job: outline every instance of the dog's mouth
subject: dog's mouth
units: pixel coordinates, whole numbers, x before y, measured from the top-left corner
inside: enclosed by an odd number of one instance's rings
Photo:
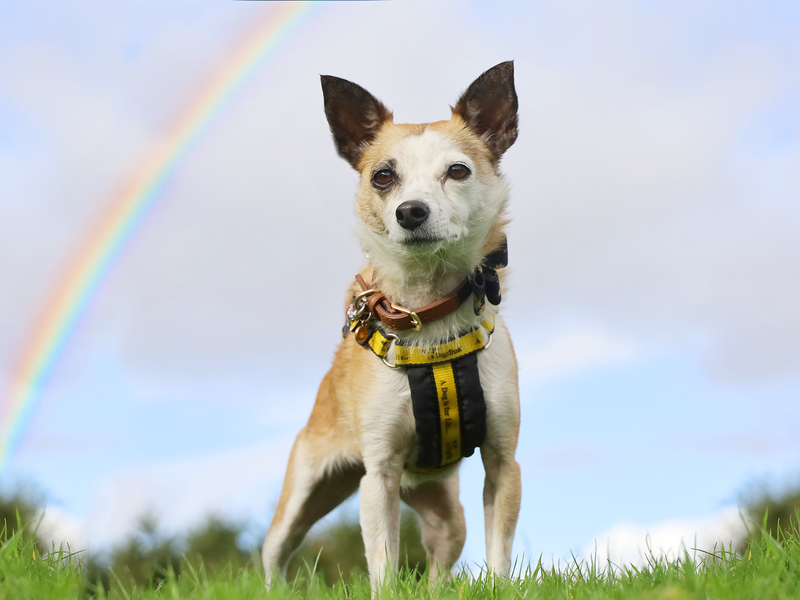
[[[416,236],[414,237],[410,237],[403,240],[402,243],[407,246],[418,247],[426,246],[436,244],[444,241],[442,238],[429,236]]]

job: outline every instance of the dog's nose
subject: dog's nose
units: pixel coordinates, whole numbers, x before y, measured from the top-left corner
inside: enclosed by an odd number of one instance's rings
[[[404,202],[396,208],[396,218],[398,222],[404,229],[411,230],[416,229],[427,220],[429,213],[429,207],[422,201],[415,200]]]

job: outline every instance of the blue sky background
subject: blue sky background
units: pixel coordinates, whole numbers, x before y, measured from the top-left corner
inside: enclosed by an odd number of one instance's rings
[[[338,340],[344,289],[361,263],[352,204],[356,177],[336,155],[323,116],[318,74],[327,72],[359,82],[392,108],[399,122],[445,119],[458,94],[483,70],[503,60],[515,59],[521,135],[503,162],[512,185],[511,292],[503,305],[521,365],[523,427],[519,448],[524,498],[515,552],[558,559],[618,540],[617,550],[630,557],[649,531],[669,546],[703,528],[709,540],[725,536],[738,495],[751,484],[800,485],[800,82],[800,7],[790,2],[550,2],[519,3],[411,2],[327,3],[258,69],[194,149],[105,282],[48,386],[2,485],[34,481],[50,498],[49,526],[78,545],[103,548],[128,533],[139,513],[152,508],[168,529],[180,531],[212,511],[249,520],[253,540],[267,528],[294,435],[302,427]],[[231,2],[43,3],[8,1],[0,5],[0,278],[0,386],[4,383],[59,275],[119,187],[256,22],[270,17],[271,3]],[[467,562],[483,561],[481,463],[471,459],[462,470],[462,499],[468,514]],[[330,300],[313,311],[303,292],[315,288]]]

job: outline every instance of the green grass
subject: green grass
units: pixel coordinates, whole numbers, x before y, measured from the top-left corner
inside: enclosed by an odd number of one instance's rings
[[[696,599],[800,599],[800,535],[796,530],[777,539],[768,536],[756,537],[743,557],[727,551],[670,561],[652,558],[646,567],[638,569],[576,562],[558,570],[536,566],[525,568],[516,578],[495,580],[479,575],[458,574],[452,580],[429,589],[424,578],[420,581],[412,574],[399,577],[391,583],[383,597],[394,598],[473,600],[478,599],[562,599],[566,600],[635,599],[671,600]],[[226,569],[210,577],[201,565],[183,562],[179,579],[168,571],[151,587],[125,589],[113,584],[108,595],[87,582],[78,555],[56,550],[45,556],[36,555],[34,542],[17,531],[0,547],[0,599],[27,600],[55,600],[94,597],[132,600],[165,599],[173,600],[192,599],[233,600],[267,598],[289,598],[369,600],[369,582],[359,576],[327,588],[309,567],[293,581],[265,590],[262,576],[256,568]]]

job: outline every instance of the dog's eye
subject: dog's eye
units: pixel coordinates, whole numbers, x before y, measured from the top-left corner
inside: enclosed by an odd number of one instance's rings
[[[458,180],[462,180],[468,177],[471,172],[467,166],[462,164],[457,163],[450,166],[447,173],[448,177],[452,179]]]
[[[394,179],[394,173],[389,169],[381,169],[374,173],[372,177],[372,182],[373,186],[379,189],[386,189],[393,183]]]

